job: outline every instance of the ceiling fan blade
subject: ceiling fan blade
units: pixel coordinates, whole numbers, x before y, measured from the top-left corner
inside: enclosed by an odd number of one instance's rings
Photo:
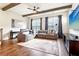
[[[34,9],[28,8],[26,9],[32,10]]]
[[[39,9],[39,7],[36,8]]]
[[[35,5],[34,8],[35,9],[36,9]]]

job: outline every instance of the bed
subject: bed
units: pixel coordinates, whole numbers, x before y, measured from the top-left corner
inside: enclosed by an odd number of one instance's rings
[[[29,30],[28,29],[24,29],[16,28],[11,28],[10,35],[10,39],[16,38],[20,31],[21,29],[24,34],[29,34]]]
[[[42,39],[33,39],[29,41],[24,43],[19,43],[17,44],[31,49],[43,52],[53,55],[58,56],[59,54],[58,45],[56,40],[48,40],[44,39],[46,40]]]

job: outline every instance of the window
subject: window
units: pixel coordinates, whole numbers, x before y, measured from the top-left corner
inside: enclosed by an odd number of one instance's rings
[[[40,19],[34,19],[32,22],[32,30],[34,30],[36,32],[40,30]]]
[[[57,32],[58,32],[58,23],[59,19],[58,16],[54,16],[56,17],[48,17],[48,30],[53,30]]]

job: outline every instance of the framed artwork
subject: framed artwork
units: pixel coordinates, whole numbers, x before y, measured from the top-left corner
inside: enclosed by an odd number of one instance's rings
[[[69,26],[70,28],[75,30],[79,30],[79,4],[72,12],[69,16]]]

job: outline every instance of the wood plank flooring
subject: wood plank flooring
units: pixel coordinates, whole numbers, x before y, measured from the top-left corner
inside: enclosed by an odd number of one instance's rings
[[[15,40],[5,40],[4,42],[3,40],[3,44],[4,45],[0,46],[0,56],[56,56],[54,55],[43,52],[32,49],[18,45],[17,46],[17,41]]]

